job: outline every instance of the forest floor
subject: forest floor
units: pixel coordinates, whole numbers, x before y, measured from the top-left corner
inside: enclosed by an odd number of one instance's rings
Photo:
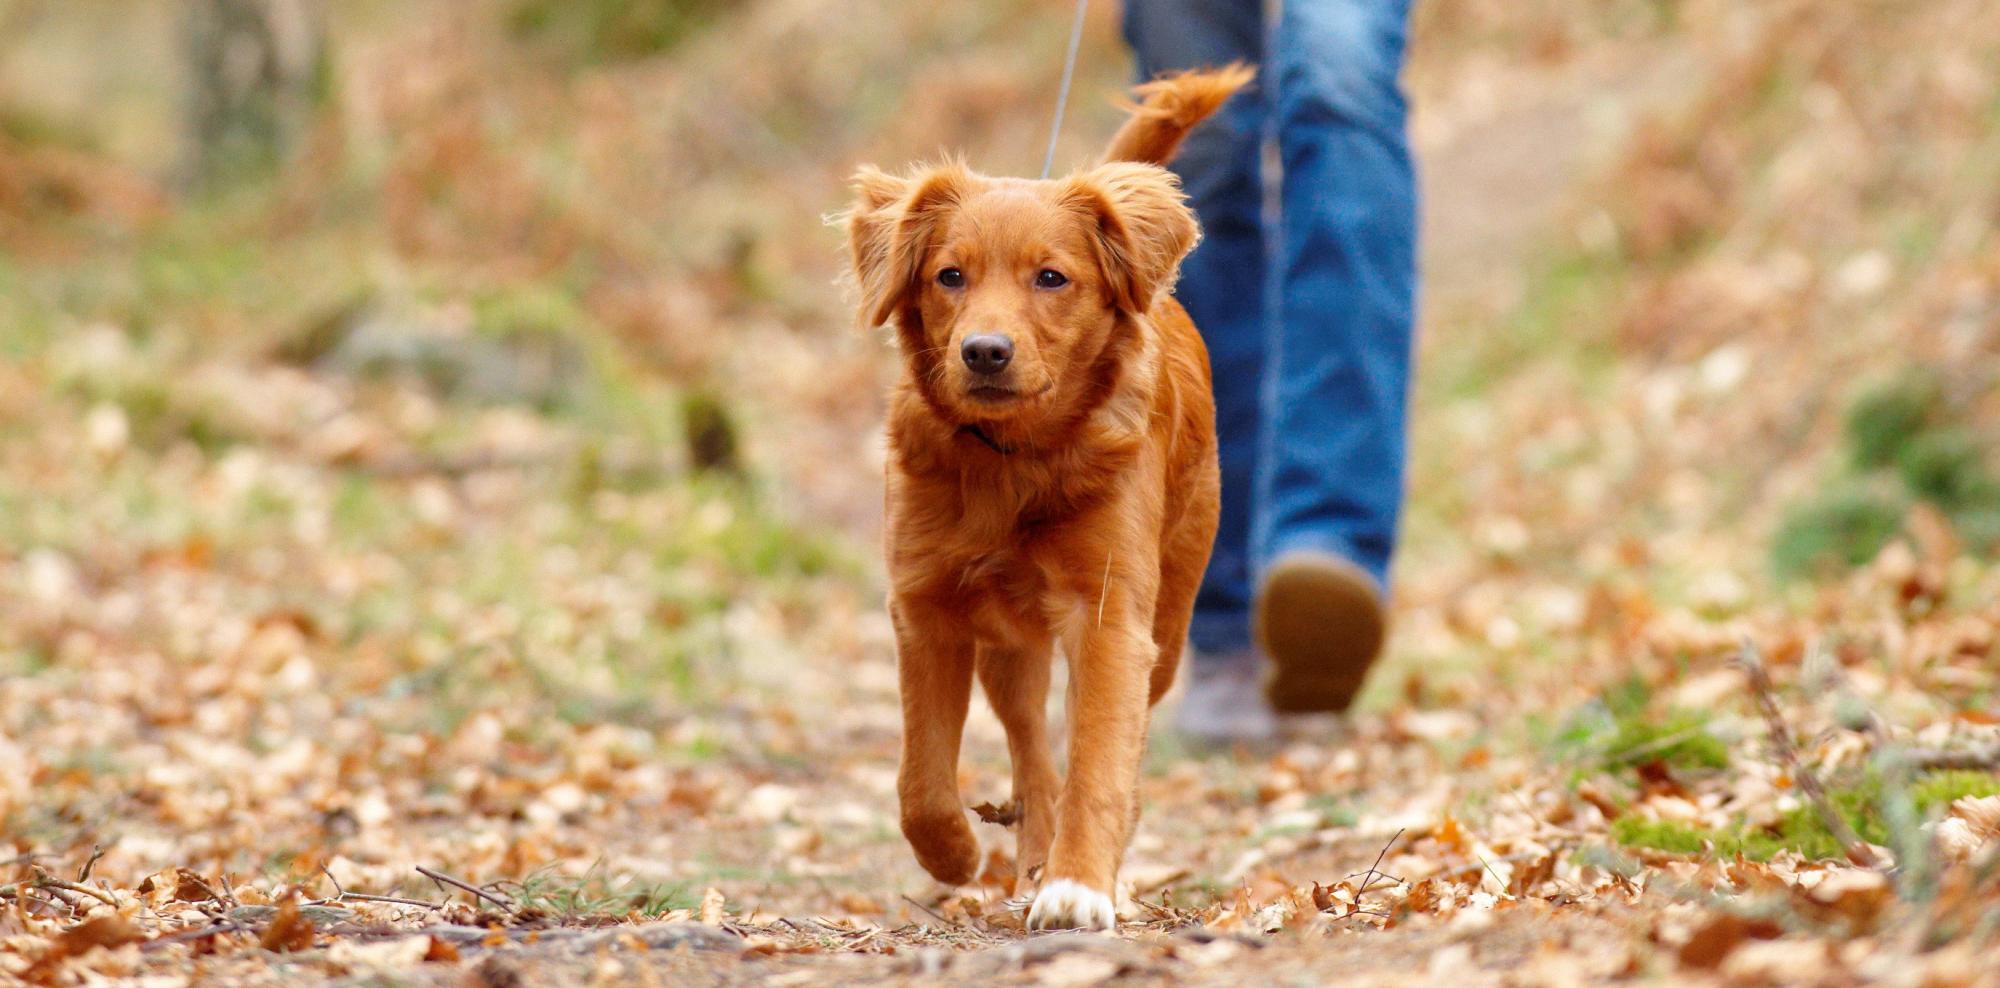
[[[1908,18],[1828,0],[1757,13],[1691,2],[1671,29],[1607,27],[1505,5],[1423,21],[1419,34],[1462,44],[1412,69],[1427,192],[1425,325],[1408,527],[1390,652],[1353,716],[1296,723],[1271,751],[1195,752],[1155,729],[1114,935],[1024,935],[1012,867],[1002,732],[976,709],[961,779],[989,861],[978,886],[942,889],[917,868],[895,826],[895,668],[875,557],[879,395],[894,359],[849,329],[818,214],[839,206],[838,176],[864,152],[889,165],[961,136],[983,150],[1020,144],[1041,113],[950,110],[1020,74],[1011,28],[911,13],[905,37],[847,38],[844,16],[762,2],[668,68],[563,78],[560,102],[522,82],[508,107],[572,106],[558,155],[495,152],[543,123],[463,112],[464,80],[497,78],[456,32],[356,35],[346,121],[276,188],[186,211],[97,149],[0,127],[0,552],[0,981],[168,985],[997,984],[2000,984],[2000,705],[2000,524],[1990,478],[2000,349],[2000,40],[1995,11],[1947,0]],[[805,55],[776,78],[710,92],[694,81],[752,50],[792,50],[802,32],[886,65],[917,39],[949,45],[897,76],[922,95],[890,121],[872,88],[846,94],[888,134],[790,184],[715,163],[754,159],[797,170],[823,113],[764,114],[821,92],[830,63]],[[628,151],[700,177],[702,196],[659,192]],[[660,91],[757,125],[693,133]],[[1115,112],[1079,110],[1069,148],[1084,155]],[[330,160],[374,151],[377,172],[334,180]]]

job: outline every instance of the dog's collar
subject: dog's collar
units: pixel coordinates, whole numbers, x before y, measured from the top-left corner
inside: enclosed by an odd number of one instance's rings
[[[1015,448],[1001,445],[992,438],[977,425],[969,423],[960,427],[959,433],[970,435],[995,452],[1004,455],[1009,455],[1015,452]]]

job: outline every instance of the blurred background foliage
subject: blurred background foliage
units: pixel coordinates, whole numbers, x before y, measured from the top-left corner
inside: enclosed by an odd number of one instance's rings
[[[713,21],[729,5],[719,0],[521,0],[508,11],[509,27],[521,37],[559,45],[569,60],[594,63],[655,56],[668,51],[691,34]]]

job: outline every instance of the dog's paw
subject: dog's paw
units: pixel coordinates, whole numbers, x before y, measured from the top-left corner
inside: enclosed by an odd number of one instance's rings
[[[1076,929],[1109,932],[1115,929],[1114,907],[1110,896],[1070,879],[1056,879],[1045,884],[1036,895],[1029,913],[1027,925],[1031,931]]]
[[[942,884],[957,886],[969,884],[976,878],[980,861],[980,848],[976,837],[962,813],[948,816],[907,818],[902,823],[903,832],[924,869]]]

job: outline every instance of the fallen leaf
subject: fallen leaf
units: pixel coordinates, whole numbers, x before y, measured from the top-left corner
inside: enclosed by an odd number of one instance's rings
[[[260,945],[266,950],[280,953],[308,949],[314,945],[316,932],[313,923],[302,915],[298,905],[296,890],[292,890],[282,900],[277,911],[259,938]]]
[[[982,822],[1010,828],[1020,821],[1020,806],[1018,800],[1011,800],[1005,804],[997,806],[989,801],[972,806],[971,810],[977,815]]]
[[[1893,899],[1893,890],[1886,876],[1875,870],[1845,869],[1829,873],[1809,891],[1809,897],[1814,903],[1827,908],[1857,925],[1872,924]]]
[[[1696,930],[1686,943],[1681,946],[1677,956],[1681,966],[1698,970],[1716,970],[1745,941],[1774,939],[1782,934],[1782,928],[1768,920],[1754,920],[1727,913],[1719,913]]]
[[[1720,970],[1733,982],[1787,985],[1819,983],[1830,971],[1832,963],[1827,944],[1822,941],[1774,940],[1746,944],[1726,958]]]
[[[105,915],[89,919],[60,933],[40,957],[20,974],[27,981],[53,985],[64,962],[99,948],[114,948],[144,939],[143,935],[129,920],[117,915]]]

